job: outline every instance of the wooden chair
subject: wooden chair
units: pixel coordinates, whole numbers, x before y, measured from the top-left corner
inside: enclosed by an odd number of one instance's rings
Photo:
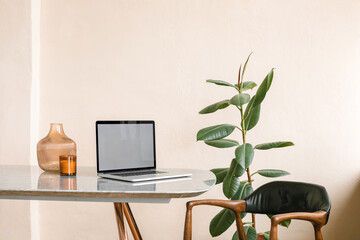
[[[322,186],[306,183],[297,182],[275,181],[266,184],[260,187],[243,200],[203,200],[191,201],[187,203],[187,209],[185,221],[184,240],[191,240],[192,230],[192,207],[199,205],[211,205],[226,208],[232,211],[235,215],[238,234],[240,240],[246,240],[245,232],[241,218],[241,212],[264,214],[270,214],[274,215],[271,219],[270,240],[277,240],[277,228],[279,223],[285,220],[292,219],[297,219],[309,221],[313,224],[316,240],[323,240],[321,229],[328,221],[331,205],[326,189]]]

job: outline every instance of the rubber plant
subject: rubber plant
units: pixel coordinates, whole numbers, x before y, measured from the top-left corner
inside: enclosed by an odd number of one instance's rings
[[[286,171],[277,169],[261,169],[252,172],[250,168],[253,161],[255,150],[267,150],[275,148],[281,148],[295,145],[289,141],[280,141],[258,144],[254,146],[246,141],[247,133],[256,126],[260,118],[261,105],[270,88],[273,79],[274,69],[271,69],[252,97],[246,92],[255,88],[257,84],[251,81],[244,81],[244,75],[251,53],[245,63],[243,69],[241,64],[239,69],[237,83],[233,84],[222,80],[207,80],[206,82],[215,84],[219,86],[229,87],[235,90],[236,94],[229,99],[223,100],[206,107],[199,112],[201,114],[209,114],[231,106],[238,110],[240,114],[240,120],[239,125],[227,124],[222,124],[204,128],[198,131],[196,140],[201,141],[210,146],[218,148],[235,148],[234,157],[231,161],[229,168],[216,168],[211,170],[216,176],[216,184],[222,184],[222,189],[226,198],[233,200],[239,200],[243,199],[253,191],[253,176],[258,175],[271,178],[279,177],[290,174]],[[229,210],[223,209],[212,219],[209,227],[210,233],[213,237],[218,236],[225,232],[235,221],[235,215]],[[257,240],[257,234],[255,224],[255,215],[252,213],[252,222],[244,222],[244,226],[246,234],[248,240]],[[236,140],[226,138],[235,130],[241,131],[242,140],[240,143]],[[291,221],[281,222],[281,225],[288,227]],[[268,239],[268,232],[264,232],[264,238]],[[238,239],[236,231],[232,239]],[[244,181],[240,179],[245,175]],[[246,213],[241,216],[244,218]]]

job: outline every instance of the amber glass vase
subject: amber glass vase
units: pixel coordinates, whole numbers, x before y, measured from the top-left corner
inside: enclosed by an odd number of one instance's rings
[[[39,141],[37,145],[37,153],[38,163],[41,169],[45,171],[59,171],[60,168],[59,163],[59,155],[76,155],[76,144],[73,140],[66,136],[63,129],[63,125],[60,123],[50,123],[50,130],[47,136]]]

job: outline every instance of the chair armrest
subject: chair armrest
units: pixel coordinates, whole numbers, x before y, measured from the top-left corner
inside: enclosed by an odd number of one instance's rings
[[[281,214],[279,214],[272,216],[271,220],[270,239],[271,240],[277,240],[277,228],[279,223],[286,220],[292,219],[296,219],[309,221],[313,224],[315,232],[316,239],[323,239],[320,231],[321,227],[325,225],[326,224],[327,212],[323,211],[318,211],[316,212],[296,212]]]
[[[232,211],[235,215],[236,223],[238,234],[239,239],[242,240],[246,240],[245,232],[241,218],[241,213],[245,211],[246,207],[245,201],[243,200],[222,200],[212,199],[209,199],[205,200],[199,200],[191,201],[187,202],[187,208],[185,220],[184,235],[184,240],[191,240],[192,238],[192,209],[194,206],[201,205],[209,205],[221,207],[226,208]]]
[[[209,205],[221,207],[226,208],[235,212],[236,212],[240,213],[245,211],[246,207],[245,201],[243,200],[225,200],[211,199],[207,199],[205,200],[199,200],[191,201],[187,202],[187,208],[191,208],[198,205]]]
[[[320,226],[322,226],[326,224],[326,222],[327,212],[323,211],[318,211],[316,212],[295,212],[291,213],[279,214],[272,216],[271,220],[271,224],[274,225],[278,225],[280,222],[291,219],[296,219],[309,221],[313,223],[313,225]]]

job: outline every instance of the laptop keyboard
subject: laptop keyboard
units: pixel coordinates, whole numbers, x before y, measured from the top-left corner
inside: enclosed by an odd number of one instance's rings
[[[112,175],[120,176],[122,177],[133,176],[146,175],[153,174],[166,173],[162,171],[150,170],[148,171],[142,171],[136,172],[120,173],[113,173]]]

